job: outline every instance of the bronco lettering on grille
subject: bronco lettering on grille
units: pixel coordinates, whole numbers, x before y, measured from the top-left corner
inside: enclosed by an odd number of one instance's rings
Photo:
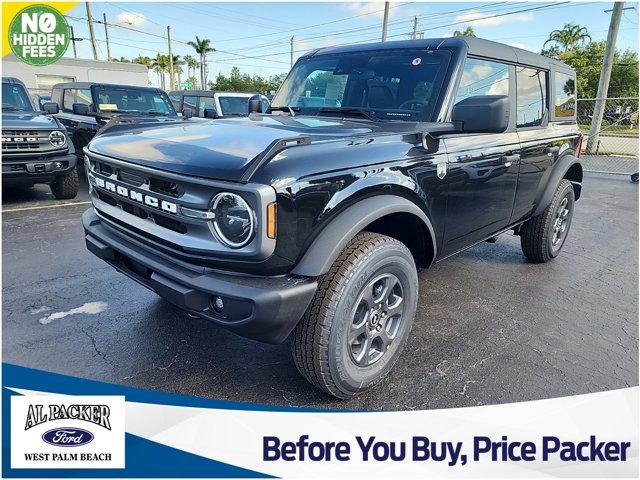
[[[168,213],[177,214],[177,204],[159,199],[156,197],[137,191],[129,189],[121,185],[116,185],[115,183],[101,179],[101,178],[92,176],[91,178],[96,186],[121,196],[153,208],[158,208],[163,211]]]

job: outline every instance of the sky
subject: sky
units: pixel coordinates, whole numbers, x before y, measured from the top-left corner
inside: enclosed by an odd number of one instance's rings
[[[290,63],[290,37],[294,37],[294,58],[310,49],[339,44],[375,42],[381,38],[384,2],[236,2],[91,2],[93,20],[102,20],[104,13],[107,19],[112,56],[133,58],[141,54],[154,58],[157,53],[167,54],[166,27],[171,26],[173,55],[197,54],[186,42],[197,37],[210,39],[215,51],[207,56],[210,81],[220,72],[228,74],[234,65],[244,73],[257,74],[267,77],[288,71]],[[418,17],[417,32],[427,38],[450,37],[456,29],[462,30],[467,26],[473,27],[477,36],[539,52],[550,32],[572,22],[586,27],[594,40],[605,40],[611,16],[604,11],[611,9],[614,2],[504,2],[488,0],[484,2],[390,2],[388,40],[409,39],[413,29],[414,17]],[[617,49],[638,50],[638,2],[627,2],[624,7],[635,7],[624,12],[617,41]],[[85,38],[77,45],[79,58],[92,58],[85,3],[81,2],[68,13],[68,22],[73,26],[75,36]],[[95,23],[99,59],[107,60],[104,25]],[[157,76],[151,72],[149,77],[152,84],[157,85]],[[74,55],[70,47],[65,56]]]

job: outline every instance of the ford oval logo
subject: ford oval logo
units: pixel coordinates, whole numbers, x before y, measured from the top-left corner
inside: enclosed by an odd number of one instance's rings
[[[86,430],[78,428],[58,428],[49,430],[42,435],[43,441],[51,445],[66,447],[72,447],[84,445],[89,443],[94,439],[94,435],[90,432]]]

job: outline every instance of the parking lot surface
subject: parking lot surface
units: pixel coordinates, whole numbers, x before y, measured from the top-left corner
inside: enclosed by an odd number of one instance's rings
[[[495,244],[483,243],[420,273],[419,307],[410,340],[394,370],[380,386],[350,401],[338,401],[316,390],[298,375],[290,356],[289,345],[266,345],[243,339],[201,319],[193,319],[91,255],[85,248],[80,216],[88,206],[85,184],[78,198],[61,207],[42,185],[24,192],[5,190],[3,201],[3,361],[15,364],[98,380],[155,390],[247,402],[328,408],[397,410],[458,407],[533,400],[635,386],[638,382],[638,187],[622,176],[587,175],[565,249],[555,261],[542,265],[528,262],[521,253],[518,237],[503,234]]]

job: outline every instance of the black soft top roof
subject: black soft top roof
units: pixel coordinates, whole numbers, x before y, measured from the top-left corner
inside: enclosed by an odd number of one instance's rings
[[[83,89],[90,88],[94,86],[109,88],[122,88],[149,91],[156,92],[160,92],[164,93],[164,90],[156,87],[146,87],[129,85],[121,84],[115,84],[95,82],[68,82],[66,83],[59,83],[54,85],[53,88],[74,88]]]
[[[570,66],[557,60],[515,47],[501,43],[474,37],[451,37],[447,38],[424,39],[382,42],[339,46],[321,48],[307,55],[308,56],[365,51],[418,48],[432,50],[446,49],[451,50],[468,49],[469,55],[482,57],[546,69],[557,69],[574,72]]]

